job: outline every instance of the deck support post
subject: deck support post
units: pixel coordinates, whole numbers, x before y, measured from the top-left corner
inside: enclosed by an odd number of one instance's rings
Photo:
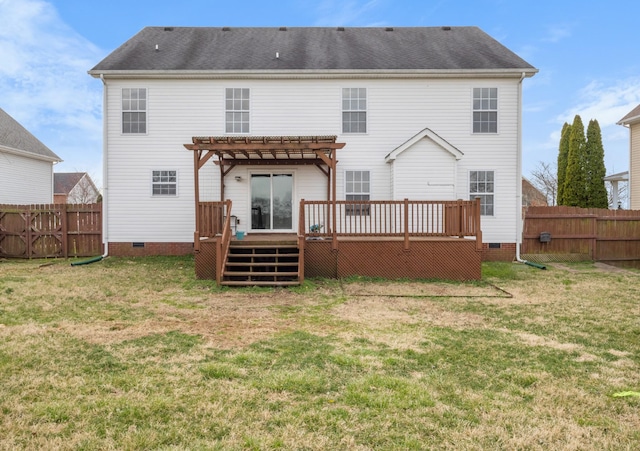
[[[407,251],[409,250],[409,201],[406,197],[404,200],[404,250]]]

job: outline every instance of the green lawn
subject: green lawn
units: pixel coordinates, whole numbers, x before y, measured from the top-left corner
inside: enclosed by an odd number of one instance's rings
[[[344,281],[313,280],[293,289],[218,289],[211,281],[195,281],[193,258],[110,259],[74,268],[66,260],[0,261],[0,449],[257,449],[359,450],[376,449],[493,449],[640,450],[640,384],[640,271],[611,271],[583,263],[551,266],[545,271],[517,264],[485,264],[482,283],[388,281],[352,278]]]

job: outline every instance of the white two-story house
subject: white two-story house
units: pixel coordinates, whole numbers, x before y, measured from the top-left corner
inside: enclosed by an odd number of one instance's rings
[[[104,83],[104,240],[110,255],[129,255],[133,252],[174,254],[192,252],[194,239],[194,156],[184,148],[195,137],[232,137],[333,136],[345,146],[337,152],[335,196],[343,200],[385,200],[420,199],[433,200],[480,199],[484,258],[513,259],[520,236],[521,194],[521,142],[522,82],[538,70],[477,27],[348,28],[284,27],[280,28],[146,27],[88,71]],[[199,198],[212,200],[231,199],[239,230],[254,232],[296,232],[300,200],[327,200],[327,176],[314,165],[296,164],[261,165],[237,164],[223,175],[213,158],[200,169]]]

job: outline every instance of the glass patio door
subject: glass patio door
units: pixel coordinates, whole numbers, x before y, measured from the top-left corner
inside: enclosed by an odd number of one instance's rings
[[[251,229],[255,231],[291,231],[293,228],[293,174],[289,173],[275,173],[269,173],[251,174]]]

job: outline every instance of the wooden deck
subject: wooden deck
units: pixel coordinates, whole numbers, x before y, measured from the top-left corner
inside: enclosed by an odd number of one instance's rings
[[[476,280],[481,278],[482,236],[480,228],[480,201],[411,201],[406,199],[402,201],[300,201],[298,230],[294,233],[245,233],[242,239],[232,236],[229,219],[231,215],[231,201],[202,203],[199,212],[203,215],[198,222],[203,228],[195,231],[196,273],[199,278],[214,279],[221,285],[233,276],[247,276],[248,280],[233,282],[260,282],[263,276],[273,277],[272,284],[284,282],[301,283],[305,277],[341,278],[356,275],[386,278]],[[286,248],[298,256],[297,269],[287,259],[268,261],[267,255],[279,255],[279,248]],[[241,270],[228,256],[239,253],[238,247],[254,256]],[[278,279],[278,268],[286,265],[286,274]],[[283,280],[297,270],[297,280]]]
[[[335,250],[331,239],[316,239],[312,237],[304,241],[300,261],[303,269],[302,280],[306,277],[340,278],[358,275],[370,277],[420,279],[475,280],[481,279],[481,253],[477,248],[475,240],[455,237],[432,236],[426,237],[410,237],[409,249],[405,249],[405,241],[403,237],[346,236],[338,238],[339,246]],[[299,246],[297,234],[283,234],[249,233],[242,240],[232,239],[231,245],[260,248],[283,246]],[[200,250],[196,255],[196,273],[198,278],[209,279],[216,279],[216,238],[201,240]]]

